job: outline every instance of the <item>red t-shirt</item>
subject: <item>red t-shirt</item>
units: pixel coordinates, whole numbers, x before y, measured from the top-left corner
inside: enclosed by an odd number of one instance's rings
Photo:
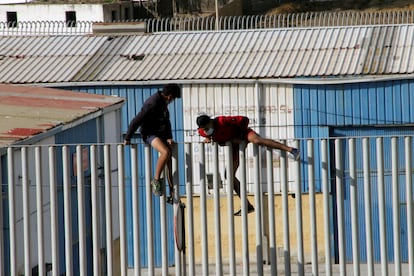
[[[212,139],[216,143],[223,144],[228,141],[235,139],[247,140],[247,136],[250,131],[254,131],[248,127],[249,121],[248,117],[242,116],[219,116],[213,119],[213,123],[214,131],[212,135],[207,135],[203,129],[199,127],[198,131],[201,136]]]

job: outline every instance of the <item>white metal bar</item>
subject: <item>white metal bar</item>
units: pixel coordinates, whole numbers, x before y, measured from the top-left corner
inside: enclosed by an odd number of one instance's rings
[[[71,198],[71,184],[70,161],[70,157],[69,150],[68,146],[62,146],[62,157],[63,179],[63,188],[64,206],[65,240],[65,264],[66,272],[68,276],[73,275],[73,256],[72,251],[73,246],[72,231],[72,221]]]
[[[295,188],[296,211],[296,215],[297,237],[297,247],[298,253],[297,251],[298,269],[298,275],[304,275],[304,265],[305,259],[304,261],[303,240],[303,236],[302,213],[302,192],[300,172],[300,162],[295,160],[294,164],[294,168],[296,176],[295,179],[295,183],[296,189]],[[296,148],[299,148],[299,146],[296,142]]]
[[[359,253],[360,249],[359,242],[359,234],[358,211],[358,203],[357,188],[358,182],[357,184],[356,163],[356,156],[355,138],[351,138],[348,140],[349,152],[349,163],[350,185],[350,195],[351,215],[352,241],[353,263],[353,275],[357,276],[360,275],[360,262]]]
[[[314,141],[310,138],[307,142],[307,151],[308,173],[309,199],[310,222],[311,230],[311,237],[312,259],[312,273],[314,276],[318,275],[318,256],[317,233],[316,209],[315,200],[315,193],[316,191],[315,186],[314,163]]]
[[[226,146],[225,155],[227,174],[227,193],[228,221],[228,225],[229,259],[229,271],[230,275],[236,275],[236,263],[235,258],[236,260],[235,250],[234,227],[234,214],[233,185],[234,178],[233,173],[233,160],[232,143],[227,141]],[[240,199],[245,201],[245,198]]]
[[[208,242],[207,219],[207,210],[206,189],[206,185],[205,162],[205,148],[204,143],[199,143],[199,149],[200,159],[199,163],[200,173],[200,204],[201,204],[200,208],[201,212],[200,216],[201,220],[202,235],[201,240],[202,238],[202,267],[203,275],[206,276],[209,274],[208,246]]]
[[[186,185],[187,203],[186,210],[187,208],[188,236],[187,242],[188,250],[188,260],[189,272],[188,270],[189,275],[195,275],[195,264],[194,241],[194,223],[193,208],[194,210],[193,201],[193,188],[192,176],[193,178],[192,169],[192,149],[191,144],[185,143],[184,147],[185,153],[186,158],[185,159],[187,169],[186,180]]]
[[[343,170],[343,155],[342,148],[341,144],[343,140],[341,139],[335,139],[335,153],[336,189],[337,198],[336,199],[337,207],[338,241],[339,259],[340,275],[346,275],[346,259],[345,242],[344,219],[344,206],[343,201],[344,203],[343,179],[344,175]]]
[[[381,258],[381,267],[382,275],[384,276],[388,275],[387,237],[386,234],[386,220],[385,197],[385,192],[384,169],[384,165],[383,142],[383,138],[379,136],[376,140],[377,169],[378,181],[377,179],[378,185],[378,196],[379,218],[380,244]]]
[[[138,181],[138,155],[137,144],[132,144],[131,147],[131,170],[132,192],[132,201],[133,223],[133,229],[134,251],[133,249],[134,255],[134,275],[137,276],[141,275],[140,270],[141,269],[140,262],[140,237],[139,233],[140,229],[139,226],[139,197],[138,188],[139,190]]]
[[[124,148],[123,144],[117,144],[118,172],[118,191],[119,207],[120,241],[120,268],[121,276],[127,276],[127,270],[128,266],[127,261],[127,255],[126,226],[126,222],[125,199],[125,175],[124,170],[125,172],[124,159]]]
[[[274,182],[273,167],[273,150],[269,148],[266,148],[266,162],[267,166],[266,166],[268,194],[268,207],[269,241],[269,260],[271,267],[271,275],[277,275],[277,261],[276,234],[275,219],[274,196],[275,198],[273,180]]]
[[[407,213],[407,229],[408,257],[409,275],[414,275],[414,243],[413,234],[414,236],[413,229],[413,203],[412,205],[413,200],[412,191],[413,193],[412,184],[412,138],[409,136],[405,136],[405,162],[406,191]]]
[[[105,202],[106,236],[106,254],[107,272],[108,276],[113,275],[113,258],[112,229],[112,189],[111,170],[110,147],[110,145],[104,145],[104,167],[105,189]]]
[[[371,187],[371,181],[370,176],[371,178],[370,157],[370,151],[369,138],[362,138],[363,160],[364,182],[364,198],[365,216],[366,238],[367,263],[367,276],[374,276],[374,257],[372,231],[372,207],[371,200],[372,202]]]
[[[101,275],[101,266],[100,249],[100,245],[99,240],[100,242],[99,220],[98,187],[98,170],[97,149],[97,145],[91,145],[90,148],[91,177],[91,195],[92,217],[92,240],[93,262],[93,275]]]
[[[280,179],[282,194],[283,230],[284,228],[283,235],[283,239],[284,243],[283,247],[284,251],[284,263],[285,275],[291,275],[291,271],[290,248],[290,235],[289,216],[288,193],[288,189],[287,166],[287,159],[285,151],[281,151],[280,162]]]
[[[24,267],[25,275],[31,275],[30,253],[31,249],[30,240],[30,214],[29,205],[30,207],[29,196],[28,161],[28,152],[27,154],[28,149],[25,146],[21,148],[21,154],[22,176],[22,198],[23,220],[23,230],[24,252]]]
[[[50,203],[51,225],[51,241],[52,247],[51,245],[52,250],[51,254],[52,258],[53,276],[59,276],[59,244],[58,233],[57,200],[56,174],[56,168],[55,147],[50,145],[48,149],[49,159],[49,171],[50,193]]]
[[[326,275],[332,275],[331,249],[330,230],[330,201],[329,176],[328,141],[325,139],[321,139],[321,158],[322,170],[321,174],[322,180],[323,202],[324,214],[324,228],[325,244],[324,242],[325,248],[325,271]]]
[[[215,226],[215,239],[216,273],[217,276],[223,274],[222,267],[222,256],[221,233],[221,229],[220,202],[219,179],[219,172],[218,163],[219,162],[215,161],[213,168],[213,175],[214,175],[213,179],[214,201]],[[218,147],[217,143],[213,143],[213,160],[217,160],[218,160]]]
[[[10,275],[17,275],[17,269],[16,265],[17,261],[16,242],[16,229],[15,206],[15,192],[14,169],[14,161],[13,150],[10,146],[7,150],[8,166],[8,198],[9,218],[10,252]]]
[[[0,231],[0,276],[2,276],[5,274],[4,269],[5,269],[4,254],[4,231]],[[3,203],[4,198],[3,189],[6,188],[4,183],[3,182],[3,178],[2,171],[3,167],[2,158],[0,158],[0,169],[1,167],[0,171],[0,214],[4,214],[3,211],[3,207],[4,201]],[[0,229],[4,229],[4,224],[5,216],[0,216]]]
[[[86,237],[85,214],[85,207],[84,184],[84,180],[83,157],[83,147],[80,145],[76,145],[76,157],[77,171],[76,169],[77,177],[77,192],[78,214],[78,228],[79,250],[79,267],[80,275],[87,275],[86,250]]]
[[[154,275],[154,256],[153,239],[154,241],[153,230],[152,200],[151,181],[151,174],[152,176],[151,167],[151,150],[150,146],[146,144],[145,147],[145,178],[147,209],[146,207],[147,213],[146,211],[147,219],[147,243],[148,265],[148,271],[149,275]]]
[[[246,215],[247,207],[247,200],[241,200],[242,220],[242,230],[243,236],[242,236],[243,266],[243,275],[247,276],[250,274],[249,261],[249,257],[248,226],[247,213]],[[239,146],[239,154],[240,186],[240,198],[247,198],[246,189],[246,157],[245,150],[246,144],[242,142]]]
[[[162,262],[162,268],[161,266],[163,276],[167,276],[168,274],[168,255],[167,240],[167,236],[166,215],[166,196],[164,195],[159,197],[160,219],[160,225],[161,247],[161,252],[162,256],[161,260]],[[163,177],[165,178],[161,181],[164,181],[163,186],[164,184],[164,193],[166,192],[166,188],[167,177]],[[165,173],[166,167],[164,171],[163,172],[165,176]]]
[[[257,275],[263,275],[263,246],[262,235],[263,233],[261,212],[260,212],[262,204],[261,203],[261,185],[260,181],[259,154],[259,149],[258,145],[254,144],[253,143],[254,173],[255,200],[256,212],[255,211],[256,233],[256,248],[257,270]],[[244,201],[244,198],[241,200]]]
[[[394,275],[397,276],[401,275],[401,266],[400,237],[400,214],[399,210],[400,206],[399,197],[399,175],[398,168],[399,170],[398,163],[399,163],[398,156],[398,137],[391,137],[392,171],[392,194],[393,222],[394,246]]]
[[[44,233],[43,225],[44,221],[43,216],[43,211],[42,176],[42,166],[41,149],[40,145],[35,148],[35,168],[36,190],[36,199],[37,217],[36,215],[37,221],[37,238],[38,242],[37,244],[38,248],[37,252],[38,256],[37,261],[38,259],[38,271],[39,275],[45,275],[44,247],[44,236],[43,231]]]
[[[179,251],[177,246],[175,246],[175,267],[176,275],[186,275],[186,270],[185,272],[186,267],[185,258],[185,252],[183,252]],[[174,193],[175,199],[179,200],[180,197],[179,192],[179,174],[177,173],[173,173],[173,183],[175,183],[174,188]],[[172,160],[172,164],[173,172],[178,170],[178,160],[177,155],[174,151],[175,147],[173,149]],[[177,210],[180,206],[178,204],[174,204],[174,214],[177,214]]]

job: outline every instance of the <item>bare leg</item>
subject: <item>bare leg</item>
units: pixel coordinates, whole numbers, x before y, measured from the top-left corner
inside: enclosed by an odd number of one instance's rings
[[[273,149],[277,149],[289,152],[291,152],[293,148],[286,145],[278,142],[274,140],[262,137],[256,133],[252,131],[248,134],[247,138],[248,142],[250,142],[261,146],[265,146]]]
[[[168,173],[167,178],[171,178],[169,181],[173,179],[170,177],[171,171],[171,150],[169,146],[160,139],[160,138],[156,137],[151,143],[151,146],[159,152],[159,155],[158,160],[156,166],[154,178],[156,179],[160,179],[161,174],[167,164],[168,169]]]

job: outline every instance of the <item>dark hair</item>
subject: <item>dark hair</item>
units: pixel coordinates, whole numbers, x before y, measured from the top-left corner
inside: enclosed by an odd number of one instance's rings
[[[163,88],[162,93],[166,96],[170,96],[170,95],[174,97],[175,98],[181,98],[181,91],[180,87],[176,84],[170,83],[172,84],[168,84]]]
[[[201,115],[197,117],[196,122],[199,128],[200,127],[204,127],[210,122],[211,118],[207,115]]]

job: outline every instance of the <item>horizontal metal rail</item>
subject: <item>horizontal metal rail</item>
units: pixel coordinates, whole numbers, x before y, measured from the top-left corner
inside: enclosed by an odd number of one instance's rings
[[[392,10],[388,11],[354,11],[320,12],[290,13],[271,15],[231,16],[219,17],[218,25],[216,25],[216,17],[212,16],[206,17],[178,17],[168,18],[138,19],[129,21],[115,22],[113,23],[127,23],[132,24],[145,22],[146,26],[145,29],[147,33],[187,31],[199,31],[218,30],[231,30],[254,29],[281,28],[293,28],[316,27],[339,26],[368,25],[403,24],[410,24],[414,23],[414,10],[409,10],[395,11]],[[0,35],[4,36],[25,35],[77,35],[92,34],[94,24],[98,24],[103,22],[79,21],[69,24],[64,21],[20,21],[16,23],[12,22],[0,22]]]

